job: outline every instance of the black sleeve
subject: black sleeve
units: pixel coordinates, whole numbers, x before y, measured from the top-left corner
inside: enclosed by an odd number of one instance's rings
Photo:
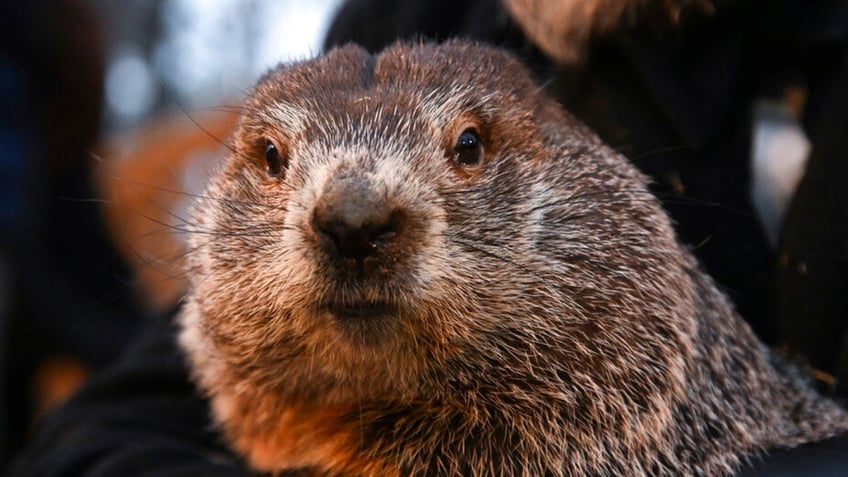
[[[28,447],[17,459],[10,474],[15,477],[32,476],[202,476],[242,476],[251,474],[223,445],[210,425],[208,403],[198,395],[189,380],[187,368],[176,343],[174,328],[163,322],[153,323],[121,360],[95,377],[66,404],[43,420]]]
[[[807,124],[813,143],[806,169],[793,197],[783,225],[778,273],[779,299],[779,324],[783,343],[809,360],[811,365],[834,375],[837,395],[848,399],[848,288],[848,42],[848,4],[842,10],[840,27],[841,43],[834,41],[828,49],[820,47],[809,49],[819,57],[809,60],[814,88],[810,88]]]
[[[795,448],[768,452],[759,458],[753,459],[751,463],[738,473],[736,477],[844,477],[848,471],[848,436],[838,436],[819,442],[807,444]]]
[[[531,68],[548,68],[551,62],[528,40],[514,23],[500,0],[409,0],[402,2],[391,0],[349,0],[343,2],[333,17],[323,41],[323,50],[351,42],[357,43],[371,52],[377,52],[398,40],[415,41],[423,39],[441,41],[454,37],[461,37],[483,41],[509,49],[523,57]]]

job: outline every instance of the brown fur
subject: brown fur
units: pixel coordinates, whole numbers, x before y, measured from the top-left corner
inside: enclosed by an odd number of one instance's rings
[[[683,15],[693,12],[697,14],[712,14],[714,7],[709,0],[503,0],[511,15],[529,38],[547,54],[561,63],[570,64],[582,60],[593,38],[614,33],[627,33],[633,30],[646,27],[655,31],[661,31],[679,24]]]
[[[460,41],[440,45],[397,45],[374,57],[352,45],[315,59],[275,69],[259,82],[246,106],[229,159],[194,209],[195,232],[189,257],[192,287],[182,314],[181,342],[189,355],[198,384],[211,397],[214,417],[231,443],[255,468],[273,471],[299,468],[323,475],[723,475],[763,449],[817,440],[848,429],[846,411],[815,394],[796,370],[784,365],[759,343],[674,235],[668,220],[638,171],[541,92],[518,61],[502,51]],[[337,217],[389,226],[372,244],[376,254],[351,259],[323,232]],[[459,163],[454,144],[470,126],[480,134],[482,161]],[[280,174],[270,174],[264,157],[271,140],[287,164]]]

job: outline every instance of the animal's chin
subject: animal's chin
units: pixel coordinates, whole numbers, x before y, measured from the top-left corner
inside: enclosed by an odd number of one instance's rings
[[[365,322],[381,322],[397,315],[397,308],[385,301],[362,301],[349,303],[335,302],[325,304],[321,307],[332,315],[338,322],[363,322],[363,324],[368,324]]]
[[[370,347],[385,346],[397,337],[393,335],[397,330],[397,322],[400,316],[399,308],[387,301],[368,301],[349,301],[327,302],[319,305],[320,312],[331,318],[332,325],[351,344]]]

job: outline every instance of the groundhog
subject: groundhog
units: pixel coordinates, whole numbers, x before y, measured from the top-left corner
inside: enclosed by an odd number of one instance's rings
[[[317,58],[278,67],[264,76],[247,99],[227,160],[194,207],[188,273],[192,285],[181,313],[181,341],[200,389],[209,396],[214,419],[233,448],[256,470],[338,476],[623,475],[723,475],[764,451],[821,439],[848,430],[848,413],[837,404],[814,393],[803,374],[761,344],[677,238],[657,199],[648,192],[646,178],[544,93],[517,59],[498,49],[457,40],[441,44],[397,44],[375,56],[356,46],[344,46]]]

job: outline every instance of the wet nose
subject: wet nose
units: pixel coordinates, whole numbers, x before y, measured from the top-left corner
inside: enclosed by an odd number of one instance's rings
[[[334,179],[327,185],[316,206],[312,215],[311,226],[322,249],[330,256],[342,259],[349,259],[361,264],[364,260],[378,258],[386,251],[402,232],[404,225],[404,213],[388,201],[384,194],[377,193],[368,181],[354,176],[343,176]]]

